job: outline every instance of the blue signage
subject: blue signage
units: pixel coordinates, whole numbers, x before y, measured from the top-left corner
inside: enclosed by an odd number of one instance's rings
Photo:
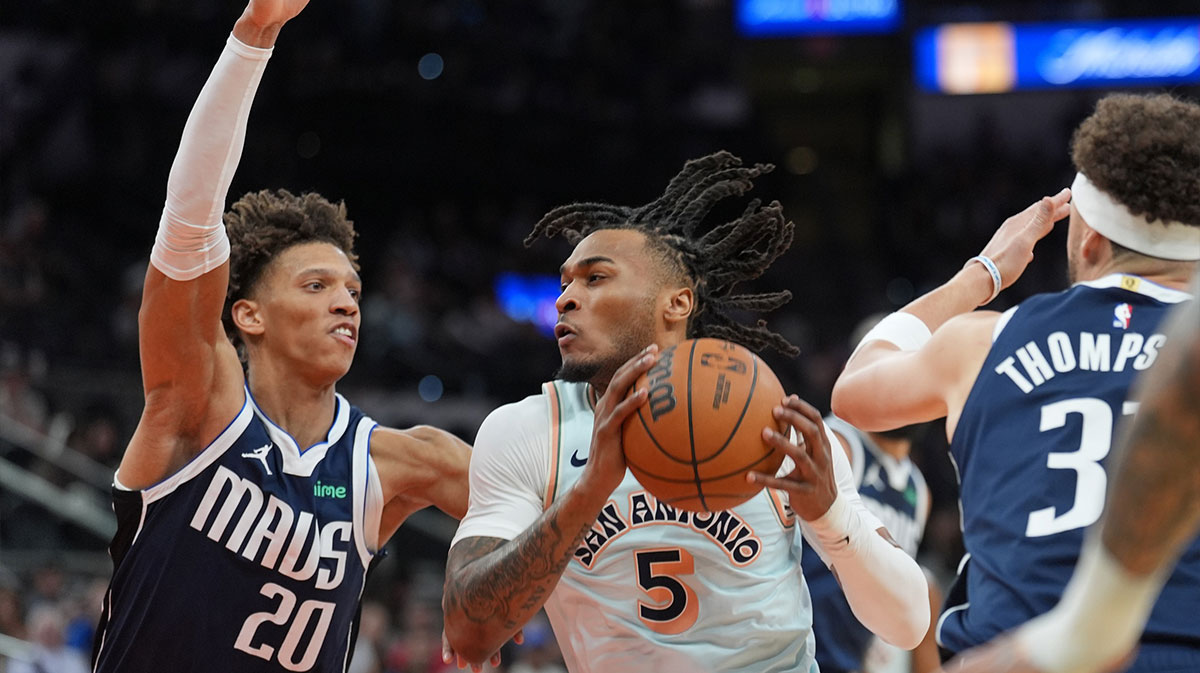
[[[552,335],[558,316],[555,303],[560,293],[560,280],[558,276],[546,274],[523,274],[504,272],[495,277],[494,290],[500,308],[511,318],[516,321],[533,323],[543,334]]]
[[[825,34],[884,33],[896,31],[901,25],[900,0],[737,0],[735,10],[737,26],[741,34],[752,37],[772,37]]]
[[[923,89],[946,93],[990,93],[1037,88],[1076,87],[1148,86],[1200,82],[1200,17],[1195,18],[1100,22],[1017,24],[1001,23],[979,24],[947,24],[919,32],[915,42],[916,80]]]

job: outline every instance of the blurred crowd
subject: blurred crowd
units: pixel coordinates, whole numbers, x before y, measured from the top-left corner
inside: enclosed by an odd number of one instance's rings
[[[795,361],[766,355],[787,387],[827,410],[829,390],[850,350],[848,335],[862,316],[897,308],[953,273],[1008,215],[1070,181],[1067,130],[1086,114],[1098,92],[1058,93],[1032,140],[1019,143],[1002,132],[1002,120],[976,115],[955,120],[956,129],[922,130],[906,85],[904,56],[876,66],[893,89],[858,101],[883,102],[874,136],[850,147],[815,137],[821,160],[797,161],[778,127],[788,110],[754,97],[746,45],[733,32],[729,3],[721,0],[608,3],[590,0],[454,0],[315,2],[281,41],[258,96],[232,195],[267,186],[316,191],[346,202],[358,227],[365,288],[361,347],[341,391],[386,424],[436,423],[471,439],[486,410],[535,392],[559,362],[552,339],[501,310],[492,287],[501,271],[554,274],[567,249],[558,241],[524,248],[522,238],[547,208],[578,199],[635,205],[653,199],[686,159],[722,148],[781,167],[757,188],[767,198],[778,198],[797,225],[796,244],[758,283],[764,290],[787,286],[797,297],[769,322],[803,350]],[[0,44],[0,460],[22,478],[107,509],[107,492],[79,472],[114,469],[140,413],[136,310],[172,154],[186,116],[241,2],[134,0],[90,4],[50,0],[6,6]],[[83,670],[107,575],[102,563],[57,563],[75,553],[101,554],[108,541],[7,487],[0,488],[0,637],[20,638],[56,658],[53,671]],[[440,672],[440,570],[447,540],[401,532],[369,585],[353,672]],[[954,479],[940,431],[932,431],[916,454],[936,501],[921,559],[945,580],[960,554]],[[525,628],[525,646],[508,648],[502,670],[543,673],[564,670],[548,628],[541,620]],[[1037,290],[1062,288],[1062,239],[1054,233],[1025,277],[994,306],[1002,309]],[[844,99],[830,98],[787,122],[799,128],[838,119]],[[838,44],[819,42],[789,54],[821,69],[820,52],[837,53]],[[437,396],[418,395],[418,382],[433,374],[439,383]],[[899,37],[881,48],[908,49]]]

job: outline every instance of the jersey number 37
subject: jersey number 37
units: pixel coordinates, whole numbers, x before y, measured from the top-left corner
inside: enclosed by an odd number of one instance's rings
[[[1113,437],[1114,413],[1109,404],[1101,399],[1084,397],[1062,400],[1042,407],[1039,430],[1045,433],[1065,426],[1069,414],[1079,414],[1081,418],[1081,433],[1078,450],[1068,452],[1052,452],[1047,455],[1047,468],[1058,470],[1072,470],[1076,472],[1076,488],[1073,503],[1070,508],[1060,514],[1054,506],[1035,510],[1029,514],[1026,531],[1026,537],[1042,537],[1088,526],[1097,521],[1103,510],[1107,484],[1107,474],[1100,462],[1108,455]],[[1122,415],[1130,415],[1136,412],[1137,402],[1126,401],[1122,406]]]

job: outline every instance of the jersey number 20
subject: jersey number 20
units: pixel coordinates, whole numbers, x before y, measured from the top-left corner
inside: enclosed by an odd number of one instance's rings
[[[1063,427],[1069,414],[1076,413],[1081,415],[1081,433],[1079,449],[1069,452],[1050,452],[1047,457],[1047,466],[1051,469],[1068,469],[1076,471],[1077,483],[1073,505],[1060,515],[1053,506],[1031,512],[1028,518],[1026,537],[1042,537],[1088,526],[1097,521],[1103,510],[1107,481],[1106,471],[1100,463],[1109,453],[1113,434],[1113,413],[1108,403],[1096,398],[1070,398],[1041,407],[1040,431],[1044,432]],[[1125,402],[1121,412],[1126,415],[1135,413],[1137,402]]]
[[[329,627],[335,607],[335,603],[312,600],[303,601],[296,610],[297,597],[293,592],[273,582],[268,582],[261,588],[260,593],[268,598],[281,597],[279,607],[273,612],[258,612],[250,615],[243,624],[235,643],[234,648],[270,662],[275,656],[283,668],[289,671],[308,671],[314,666]],[[284,624],[290,621],[290,626],[278,652],[272,646],[265,644],[253,645],[256,632],[263,623]],[[317,623],[301,658],[297,662],[296,655],[302,638],[314,617]]]

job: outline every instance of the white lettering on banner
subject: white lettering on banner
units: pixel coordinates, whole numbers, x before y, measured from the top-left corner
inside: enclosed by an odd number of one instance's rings
[[[1037,68],[1040,75],[1051,84],[1068,84],[1084,78],[1107,79],[1152,78],[1188,75],[1200,68],[1200,33],[1195,27],[1183,28],[1165,28],[1155,33],[1136,29],[1130,30],[1114,27],[1102,31],[1064,30],[1055,35],[1047,52],[1039,57]]]

